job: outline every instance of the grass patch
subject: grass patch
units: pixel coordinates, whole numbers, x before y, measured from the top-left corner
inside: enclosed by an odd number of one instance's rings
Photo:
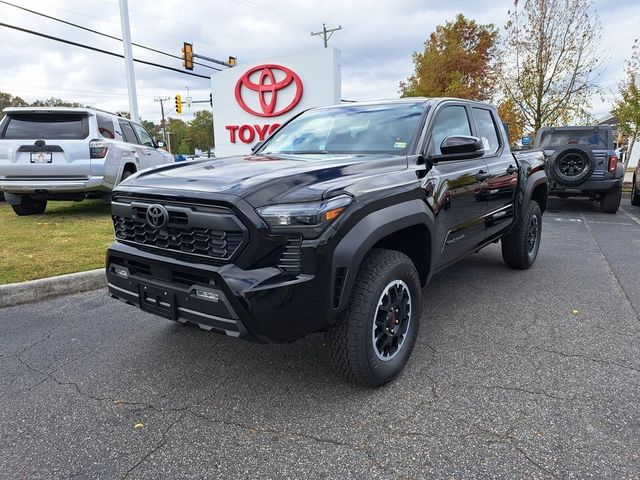
[[[68,273],[90,270],[104,266],[106,249],[114,237],[109,207],[98,201],[84,201],[82,202],[49,202],[45,214],[20,217],[16,216],[8,204],[0,202],[0,237],[2,241],[0,252],[0,284],[19,282]]]

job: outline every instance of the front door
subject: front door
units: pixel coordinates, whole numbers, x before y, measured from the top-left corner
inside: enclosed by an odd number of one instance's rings
[[[486,200],[478,195],[481,182],[488,176],[486,164],[482,158],[441,161],[433,167],[432,172],[435,178],[439,179],[434,191],[435,208],[438,218],[436,222],[437,228],[436,234],[437,246],[440,250],[438,265],[439,268],[473,250],[485,237],[483,217],[486,213]],[[472,135],[468,109],[464,104],[446,104],[436,112],[427,153],[439,154],[442,141],[447,137],[453,135]]]

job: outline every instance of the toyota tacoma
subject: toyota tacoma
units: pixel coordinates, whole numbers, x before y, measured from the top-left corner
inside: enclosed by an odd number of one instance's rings
[[[113,297],[157,315],[224,334],[260,342],[290,342],[313,332],[327,332],[333,366],[351,381],[378,387],[394,378],[404,367],[415,343],[421,319],[423,289],[435,273],[490,244],[500,241],[504,260],[511,268],[526,269],[534,263],[540,245],[542,215],[547,203],[547,183],[542,152],[533,150],[513,155],[495,108],[486,104],[447,98],[415,98],[390,101],[348,104],[310,109],[291,119],[247,155],[197,161],[140,172],[120,184],[114,191],[112,210],[116,238],[107,253],[108,292]]]

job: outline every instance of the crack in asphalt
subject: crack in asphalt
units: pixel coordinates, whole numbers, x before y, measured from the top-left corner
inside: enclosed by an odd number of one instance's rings
[[[168,441],[170,432],[177,424],[181,422],[184,417],[184,413],[183,413],[175,420],[163,431],[160,442],[143,455],[135,464],[128,469],[122,478],[122,480],[126,479],[139,467],[152,455],[162,448]]]
[[[609,366],[613,366],[621,368],[635,372],[640,374],[640,369],[621,364],[616,362],[612,362],[607,360],[598,359],[582,354],[576,354],[559,351],[537,346],[531,346],[530,348],[549,353],[559,355],[566,358],[580,358],[588,360],[592,362]]]

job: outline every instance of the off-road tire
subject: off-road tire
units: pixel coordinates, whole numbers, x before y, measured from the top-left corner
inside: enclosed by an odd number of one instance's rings
[[[382,249],[372,249],[364,259],[359,269],[348,305],[341,316],[328,332],[331,358],[334,369],[350,381],[372,387],[378,387],[392,380],[401,372],[409,358],[418,334],[422,302],[420,280],[414,264],[408,256],[397,251]],[[393,356],[386,360],[381,360],[376,352],[374,325],[379,314],[378,303],[383,299],[383,293],[395,282],[405,285],[409,293],[409,323],[403,341]]]
[[[17,205],[11,205],[16,215],[21,216],[25,216],[44,213],[47,205],[47,200],[38,199],[34,199],[30,197],[26,196],[22,196],[21,204]]]
[[[632,184],[631,200],[631,204],[635,206],[640,206],[640,191],[638,191],[637,184],[637,180],[635,176],[634,176]]]
[[[539,250],[542,228],[542,215],[540,207],[536,201],[531,200],[526,210],[518,220],[518,224],[513,232],[509,235],[502,238],[501,243],[503,260],[508,267],[516,269],[526,269],[532,266],[536,259]],[[532,232],[534,221],[536,225],[534,233]],[[531,241],[536,241],[532,248]]]
[[[555,179],[558,184],[571,187],[580,185],[590,178],[596,166],[596,159],[591,149],[578,145],[566,145],[555,152],[549,160],[549,173]],[[563,173],[563,168],[572,169]],[[578,167],[579,167],[578,173],[574,173]]]
[[[622,190],[622,184],[617,189],[610,192],[604,193],[600,201],[600,208],[601,212],[606,213],[615,214],[618,210],[621,202]]]

